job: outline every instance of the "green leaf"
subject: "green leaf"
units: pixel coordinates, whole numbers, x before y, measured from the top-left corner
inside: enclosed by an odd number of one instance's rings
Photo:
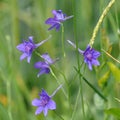
[[[117,82],[120,82],[120,72],[119,68],[114,65],[113,63],[109,62],[108,61],[108,65],[113,75]]]
[[[120,108],[111,108],[105,111],[106,113],[114,116],[118,118],[120,118]]]

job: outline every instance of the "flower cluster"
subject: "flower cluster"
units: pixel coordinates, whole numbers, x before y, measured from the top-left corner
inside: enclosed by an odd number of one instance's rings
[[[40,98],[39,99],[37,98],[32,101],[32,105],[37,107],[37,109],[35,113],[37,115],[41,113],[42,111],[44,114],[44,116],[46,116],[48,112],[49,108],[50,110],[54,110],[56,109],[56,105],[55,101],[52,100],[52,98],[56,93],[62,86],[61,84],[53,93],[50,97],[47,92],[43,89],[39,95]],[[35,44],[32,36],[29,36],[28,39],[28,41],[24,40],[23,43],[19,44],[16,48],[21,52],[22,52],[22,55],[20,56],[20,60],[27,58],[27,61],[29,64],[32,56],[32,54],[36,49],[50,39],[48,38],[40,42],[40,43]],[[100,52],[97,51],[92,48],[88,45],[84,52],[82,50],[78,48],[78,52],[83,55],[84,59],[84,62],[89,66],[87,67],[91,70],[93,69],[92,67],[93,65],[96,66],[100,65],[99,61],[96,59],[100,56]],[[60,29],[61,24],[68,19],[72,18],[74,16],[68,16],[61,11],[63,10],[53,10],[52,13],[54,16],[53,18],[49,18],[44,22],[47,24],[51,25],[49,29],[48,30],[56,29],[56,31],[59,31]],[[55,63],[57,59],[54,59],[54,60],[50,57],[48,53],[43,53],[43,54],[39,56],[44,60],[40,61],[39,61],[34,64],[34,67],[37,69],[39,69],[39,74],[38,72],[37,77],[39,77],[43,74],[49,74],[51,69],[50,68],[51,65]],[[76,45],[69,40],[67,40],[69,44],[71,44],[75,49],[76,47]]]

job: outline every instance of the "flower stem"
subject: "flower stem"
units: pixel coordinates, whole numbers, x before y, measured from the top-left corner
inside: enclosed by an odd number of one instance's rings
[[[53,97],[60,88],[61,90],[62,84],[52,93],[51,97]]]
[[[7,90],[8,102],[9,106],[8,104],[8,113],[10,120],[12,120],[11,105],[11,83],[8,79],[7,84]]]
[[[73,110],[74,108],[72,115],[71,120],[73,120],[77,106],[78,101],[80,96],[80,87],[77,95],[75,104]]]
[[[83,97],[82,84],[82,78],[81,80],[82,76],[79,74],[80,87],[81,100],[82,108],[83,116],[85,120],[85,116],[84,103]]]
[[[65,56],[65,51],[64,38],[64,28],[63,24],[61,24],[62,28],[62,38],[61,36],[62,42],[62,49],[63,55],[65,58],[66,54]]]
[[[76,52],[77,64],[78,68],[77,68],[79,72],[81,68],[80,63],[79,53],[78,50],[79,52],[78,43],[78,38],[77,25],[77,19],[78,15],[77,12],[78,14],[76,7],[77,9],[76,5],[78,4],[76,1],[76,0],[71,1],[73,2],[73,9],[74,17],[73,21],[74,25],[74,32],[75,38],[74,36],[75,40],[75,45],[73,44],[70,43],[72,42],[68,41],[68,42],[76,48]],[[81,76],[79,73],[80,86],[79,86],[81,98],[82,104],[82,109],[84,118],[85,118],[84,105],[83,96],[82,85]],[[77,100],[76,99],[76,101],[77,101]]]
[[[97,34],[101,24],[102,23],[104,18],[109,11],[113,4],[114,4],[115,0],[111,0],[107,6],[104,10],[97,23],[93,31],[93,33],[89,43],[89,44],[92,48],[93,43],[94,45],[95,38]]]
[[[50,69],[51,73],[54,78],[55,78],[57,83],[59,84],[57,85],[61,85],[61,84],[58,80],[58,79],[51,68]],[[61,88],[66,98],[68,99],[68,98],[63,87]]]

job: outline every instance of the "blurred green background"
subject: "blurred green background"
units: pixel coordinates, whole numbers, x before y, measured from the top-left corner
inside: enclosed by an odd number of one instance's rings
[[[80,48],[84,50],[89,42],[94,28],[102,12],[109,2],[111,0],[0,0],[0,120],[61,120],[60,115],[66,120],[85,120],[82,113],[81,96],[80,98],[79,91],[80,86],[79,82],[79,78],[76,74],[74,67],[77,67],[77,63],[76,52],[66,41],[68,39],[74,42],[77,40]],[[106,50],[115,58],[120,60],[120,4],[120,0],[116,0],[115,4],[113,6],[105,18],[102,24],[95,40],[94,49],[101,51],[101,57],[99,58],[101,66],[96,68],[95,67],[93,71],[89,71],[87,67],[84,73],[84,75],[88,81],[96,87],[109,101],[106,102],[101,98],[82,80],[82,88],[84,99],[84,103],[86,118],[86,120],[120,120],[120,113],[119,115],[120,108],[120,102],[115,99],[116,98],[120,99],[120,71],[119,69],[120,65],[114,61],[104,53],[100,50],[102,49]],[[60,89],[53,99],[56,101],[57,106],[56,113],[52,111],[49,111],[48,116],[44,118],[43,114],[36,116],[34,115],[36,108],[31,105],[31,102],[33,99],[38,97],[38,94],[43,87],[50,95],[58,86],[56,80],[51,74],[47,75],[43,75],[38,78],[37,77],[38,70],[34,69],[34,63],[42,59],[35,55],[35,53],[33,53],[30,65],[25,61],[27,60],[20,61],[19,58],[21,54],[15,47],[23,41],[21,40],[27,40],[29,36],[34,36],[34,42],[37,43],[47,38],[49,35],[53,35],[51,39],[43,45],[36,50],[41,54],[47,52],[48,52],[53,59],[58,57],[60,59],[52,68],[54,72],[57,77],[57,81],[63,84],[63,87],[67,95],[69,94],[69,98],[68,100]],[[63,57],[61,41],[61,29],[58,33],[54,30],[48,31],[49,26],[44,23],[46,19],[53,16],[51,12],[54,9],[58,10],[60,9],[69,16],[74,14],[74,18],[68,20],[64,22],[64,41],[66,57]],[[79,59],[81,64],[83,59],[81,55]],[[68,84],[64,83],[66,78]]]

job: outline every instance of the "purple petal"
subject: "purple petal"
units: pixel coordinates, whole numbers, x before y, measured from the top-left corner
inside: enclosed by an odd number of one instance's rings
[[[45,69],[41,69],[37,76],[38,77],[42,75],[42,74],[46,74],[50,73],[50,69],[48,68],[43,68]]]
[[[43,110],[44,116],[47,116],[48,110],[47,106],[45,106]]]
[[[27,61],[29,64],[32,56],[32,55],[32,54],[27,57]]]
[[[39,99],[35,99],[32,101],[32,105],[35,106],[40,106],[41,102]]]
[[[31,43],[33,43],[33,36],[29,36],[28,38]]]
[[[91,71],[92,69],[92,65],[90,61],[88,61],[87,63],[88,65],[88,67]]]
[[[60,28],[60,24],[58,23],[56,23],[52,25],[48,30],[53,30],[51,29],[56,28],[57,32]]]
[[[38,69],[43,68],[48,68],[49,66],[49,65],[45,63],[47,62],[44,62],[38,61],[40,62],[36,62],[34,66],[34,67]]]
[[[88,45],[86,49],[83,54],[87,53],[85,52],[90,52],[91,48],[89,45]]]
[[[58,11],[54,10],[52,12],[54,15],[54,19],[58,20],[59,21],[64,21],[64,19],[66,15],[64,14],[63,14],[62,10],[56,10]]]
[[[56,10],[52,10],[52,14],[55,15],[57,14],[57,11]]]
[[[98,58],[100,56],[100,52],[96,51],[93,53],[94,58]]]
[[[24,52],[25,50],[24,43],[22,43],[17,46],[16,47],[19,51]]]
[[[59,24],[56,25],[56,30],[59,31],[61,25]]]
[[[49,53],[46,53],[42,55],[42,58],[49,64],[53,64],[54,62],[50,57],[48,54]]]
[[[29,56],[25,53],[24,53],[20,56],[20,60],[22,60],[26,58],[27,57]]]
[[[56,104],[53,100],[49,100],[48,104],[47,105],[48,109],[54,110],[55,108],[56,110]]]
[[[96,66],[100,65],[100,64],[98,60],[92,59],[92,64]]]
[[[40,94],[41,100],[42,98],[42,96],[46,96],[49,97],[48,93],[43,89],[42,88],[42,92]]]
[[[55,22],[56,23],[55,19],[53,18],[49,18],[44,22],[47,24],[51,24],[52,26]]]
[[[40,114],[43,110],[45,108],[41,107],[38,107],[35,113],[35,115],[36,115]]]

